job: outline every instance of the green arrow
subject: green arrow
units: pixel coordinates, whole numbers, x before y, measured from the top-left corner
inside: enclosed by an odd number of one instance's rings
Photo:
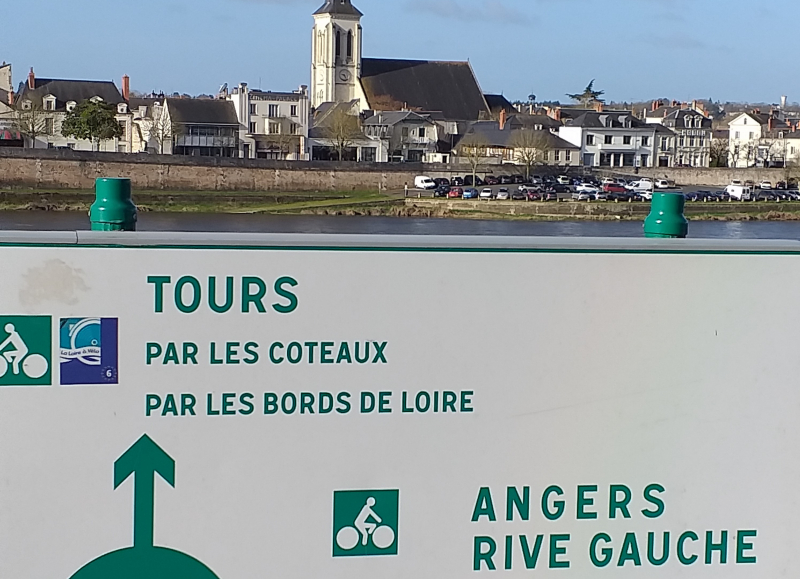
[[[141,547],[146,548],[154,546],[154,496],[155,474],[157,473],[174,489],[175,461],[151,439],[147,435],[143,436],[114,463],[114,488],[117,489],[130,475],[135,475],[134,482],[133,543],[134,548]]]

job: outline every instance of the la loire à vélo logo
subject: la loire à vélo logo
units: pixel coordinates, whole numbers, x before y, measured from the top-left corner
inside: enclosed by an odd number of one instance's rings
[[[24,386],[51,385],[52,325],[52,318],[48,316],[0,316],[0,386]]]
[[[334,508],[333,557],[347,557],[397,555],[398,549],[399,490],[374,490],[372,491],[334,491]]]

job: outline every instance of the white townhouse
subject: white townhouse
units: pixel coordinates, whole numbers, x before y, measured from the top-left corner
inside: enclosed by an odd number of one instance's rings
[[[243,158],[254,158],[284,160],[309,160],[308,145],[310,118],[310,108],[308,87],[304,85],[292,92],[275,92],[250,89],[246,83],[240,83],[229,95],[225,88],[220,95],[232,102],[241,127],[240,140]]]
[[[653,166],[656,143],[656,128],[641,121],[628,112],[588,111],[573,119],[567,120],[564,126],[559,127],[558,136],[579,148],[582,165],[588,167],[648,168]]]
[[[762,167],[783,167],[787,163],[800,162],[800,133],[797,122],[788,121],[779,113],[764,114],[756,110],[742,113],[729,123],[729,166],[735,168]]]

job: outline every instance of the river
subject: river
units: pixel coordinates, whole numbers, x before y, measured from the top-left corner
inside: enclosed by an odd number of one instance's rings
[[[254,214],[144,213],[140,213],[138,227],[139,231],[188,231],[286,233],[440,235],[552,236],[581,237],[642,237],[642,223],[635,221],[561,221],[555,222],[374,217],[265,215]],[[692,221],[690,225],[689,236],[695,238],[740,239],[783,239],[800,240],[800,222],[786,221]],[[0,230],[84,230],[90,228],[87,214],[74,212],[0,211]]]

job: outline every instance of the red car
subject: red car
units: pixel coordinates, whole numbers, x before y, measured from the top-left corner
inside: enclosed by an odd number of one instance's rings
[[[448,193],[447,197],[450,198],[461,198],[463,195],[463,189],[459,187],[452,187]]]
[[[625,193],[626,191],[625,187],[617,183],[606,183],[603,187],[603,192],[608,193]]]

